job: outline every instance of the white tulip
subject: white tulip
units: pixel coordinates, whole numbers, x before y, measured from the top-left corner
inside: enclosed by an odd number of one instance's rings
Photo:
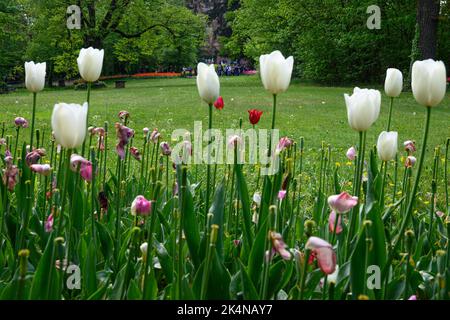
[[[260,56],[260,69],[261,79],[265,89],[274,94],[285,92],[288,88],[290,83],[293,67],[294,60],[292,56],[285,59],[281,52],[277,50],[269,54],[263,55]]]
[[[66,148],[76,148],[82,145],[86,135],[86,120],[88,109],[88,103],[82,104],[84,105],[60,103],[54,106],[52,117],[52,127],[54,134],[57,143]]]
[[[384,85],[386,95],[393,98],[397,97],[401,94],[403,86],[403,76],[401,71],[397,69],[393,68],[388,68],[386,73],[385,86]]]
[[[36,93],[43,90],[45,84],[46,68],[46,62],[40,63],[35,63],[32,61],[30,62],[25,62],[25,84],[27,89],[31,92]]]
[[[201,98],[208,104],[212,104],[216,101],[219,96],[220,92],[220,85],[219,78],[216,72],[213,64],[209,65],[209,66],[204,63],[199,63],[197,67],[197,79],[196,79],[198,91]]]
[[[148,245],[148,244],[149,243],[145,242],[141,244],[140,247],[141,252],[144,257],[147,255]]]
[[[100,50],[91,47],[87,48],[82,48],[77,59],[78,66],[81,77],[86,81],[90,82],[94,82],[98,80],[100,76],[102,70],[104,54],[104,49]]]
[[[389,161],[394,159],[398,149],[398,133],[394,131],[388,132],[384,131],[379,135],[377,143],[377,150],[379,158],[383,161]]]
[[[368,130],[373,123],[378,119],[380,111],[381,99],[381,95],[378,90],[368,89],[362,89],[355,87],[352,95],[344,94],[347,109],[348,121],[351,128],[359,132]]]
[[[429,107],[433,107],[439,104],[444,98],[446,90],[446,69],[444,63],[441,61],[434,61],[432,58],[427,60],[419,61],[414,62],[412,69],[412,89],[414,97],[419,104]]]

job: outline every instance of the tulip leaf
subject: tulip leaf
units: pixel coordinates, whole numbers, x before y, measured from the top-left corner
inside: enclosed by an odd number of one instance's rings
[[[240,270],[240,274],[242,283],[242,287],[244,296],[244,299],[249,300],[259,300],[259,296],[253,283],[253,282],[247,273],[245,268],[242,262],[239,259]]]
[[[237,186],[239,197],[242,203],[243,213],[243,217],[244,225],[243,223],[244,239],[244,246],[249,249],[253,243],[253,237],[251,227],[251,217],[249,197],[247,185],[242,170],[242,165],[236,165],[236,178]]]
[[[264,250],[265,248],[265,242],[268,235],[267,223],[267,219],[263,222],[256,236],[255,241],[250,252],[248,263],[248,273],[251,280],[252,280],[255,287],[258,287],[261,275],[261,271],[265,254]]]
[[[52,233],[47,242],[47,245],[35,271],[31,287],[30,298],[33,300],[45,300],[49,298],[50,292],[50,285],[53,280],[53,274],[55,270],[54,251],[54,233]]]

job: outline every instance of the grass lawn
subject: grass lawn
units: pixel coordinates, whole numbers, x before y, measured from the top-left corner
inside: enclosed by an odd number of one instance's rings
[[[177,79],[131,79],[127,81],[125,89],[115,89],[113,82],[108,83],[108,87],[94,90],[91,95],[91,114],[94,118],[95,125],[102,126],[105,120],[109,121],[111,130],[120,110],[128,110],[132,116],[128,125],[140,133],[143,127],[156,127],[170,140],[166,135],[178,128],[193,129],[194,121],[203,121],[203,128],[207,128],[208,107],[198,97],[195,79],[175,78]],[[343,93],[351,93],[352,87],[321,87],[294,81],[287,92],[279,96],[276,125],[281,131],[280,135],[287,135],[298,141],[302,135],[305,140],[305,148],[319,148],[323,140],[335,148],[344,150],[358,141],[358,134],[348,127],[346,110]],[[217,128],[238,128],[239,118],[243,118],[244,128],[250,128],[247,110],[251,108],[262,109],[264,113],[258,126],[260,128],[270,128],[272,113],[272,97],[263,87],[258,76],[221,77],[221,93],[225,102],[225,108],[221,111],[214,110],[213,126]],[[421,140],[425,109],[416,103],[411,93],[403,93],[394,103],[392,130],[399,131],[399,144],[408,139]],[[51,128],[51,114],[53,106],[56,102],[81,103],[86,100],[86,91],[76,91],[72,88],[45,90],[38,94],[36,126],[48,132]],[[32,95],[22,88],[14,93],[0,96],[0,123],[6,122],[7,134],[15,135],[13,117],[22,116],[31,121]],[[450,93],[443,102],[433,110],[429,146],[443,145],[450,134]],[[389,99],[383,94],[381,116],[367,134],[368,144],[375,144],[378,135],[386,126],[388,113]],[[110,139],[110,143],[115,143],[115,139]],[[28,137],[28,132],[21,137]]]

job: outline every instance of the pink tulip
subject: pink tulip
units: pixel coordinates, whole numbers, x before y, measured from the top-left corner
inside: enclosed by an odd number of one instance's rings
[[[357,153],[355,148],[353,146],[349,148],[346,153],[347,158],[352,161],[355,160],[356,156]]]
[[[92,163],[81,156],[76,154],[72,154],[70,160],[71,170],[75,172],[78,170],[78,165],[80,168],[80,174],[82,178],[86,181],[91,181],[92,179]]]
[[[305,246],[306,249],[311,251],[312,256],[317,259],[319,268],[326,274],[331,274],[335,271],[336,265],[336,255],[331,245],[331,244],[322,239],[314,236],[309,238]]]
[[[27,159],[25,159],[28,166],[30,166],[33,164],[37,164],[41,158],[42,157],[46,155],[46,151],[43,149],[35,149],[32,151],[27,153],[26,158]]]
[[[6,139],[4,138],[0,138],[0,146],[5,145],[6,145]]]
[[[416,148],[414,142],[410,140],[408,140],[404,142],[404,146],[405,150],[406,151],[410,154],[416,151]]]
[[[283,200],[285,198],[286,194],[287,191],[285,190],[280,190],[278,193],[278,198],[279,200]]]
[[[150,135],[150,140],[152,140],[152,142],[156,144],[157,143],[160,136],[160,134],[157,128],[154,128]]]
[[[129,143],[130,138],[134,136],[134,130],[127,127],[119,123],[115,124],[117,138],[119,139],[119,140],[116,146],[116,150],[122,161],[125,157],[125,151],[124,147]]]
[[[3,177],[3,183],[7,186],[9,191],[14,191],[14,188],[18,181],[18,175],[19,171],[17,167],[11,163],[10,162],[4,170]]]
[[[6,164],[6,166],[12,165],[13,161],[13,158],[11,153],[9,149],[8,149],[5,151],[4,160]]]
[[[143,130],[144,135],[145,135],[146,137],[149,132],[150,131],[148,127],[144,127]]]
[[[149,214],[151,210],[151,202],[147,200],[144,196],[140,195],[138,195],[134,200],[132,203],[131,208],[131,214],[135,216],[136,215],[141,215],[145,216]]]
[[[141,161],[142,159],[142,157],[139,151],[136,147],[131,147],[130,149],[130,153],[136,160]]]
[[[52,231],[53,229],[54,219],[53,214],[50,214],[47,219],[44,225],[45,231],[46,232],[48,233]]]
[[[128,112],[124,110],[123,110],[119,112],[118,115],[118,116],[121,121],[125,121],[130,116],[129,112]]]
[[[38,173],[44,176],[46,176],[50,175],[51,171],[51,168],[49,164],[32,164],[30,167],[30,169],[34,172]]]
[[[329,218],[329,230],[331,234],[332,232],[333,234],[336,223],[336,215],[335,211],[331,211]],[[336,228],[336,234],[340,234],[343,230],[342,223],[342,215],[339,214]]]
[[[166,156],[170,156],[172,151],[171,150],[170,146],[169,146],[168,142],[161,142],[160,146],[162,154]]]
[[[413,156],[408,156],[405,162],[405,167],[410,168],[412,168],[416,162],[417,159]]]
[[[444,212],[440,211],[436,211],[436,215],[440,218],[442,218],[444,216]]]
[[[237,135],[231,135],[228,139],[228,146],[230,149],[234,149],[235,146],[240,145],[242,144],[242,140],[241,136]]]
[[[345,213],[349,211],[355,206],[356,206],[358,202],[358,198],[353,196],[351,196],[346,192],[342,192],[341,194],[328,197],[328,203],[329,205],[332,209],[333,210],[338,213]]]
[[[25,118],[21,117],[16,117],[15,119],[15,123],[16,127],[27,128],[28,128],[28,122]]]
[[[416,295],[413,295],[409,297],[408,300],[418,300]]]
[[[272,243],[273,250],[279,254],[284,260],[290,260],[291,258],[291,253],[287,250],[287,246],[283,240],[281,234],[271,231],[270,236]]]
[[[276,147],[276,153],[279,154],[284,150],[290,148],[293,143],[293,141],[287,137],[282,137],[279,141]]]

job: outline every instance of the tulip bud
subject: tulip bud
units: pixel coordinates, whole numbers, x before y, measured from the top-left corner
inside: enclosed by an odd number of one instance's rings
[[[397,152],[398,147],[397,144],[398,137],[398,133],[394,131],[389,132],[383,131],[379,136],[377,144],[377,150],[379,158],[383,161],[389,161],[394,159]]]
[[[222,110],[224,107],[224,102],[222,97],[220,95],[214,103],[214,107],[219,110]]]
[[[408,156],[405,162],[405,167],[410,168],[412,168],[416,162],[417,159],[413,156]]]
[[[260,71],[261,79],[265,89],[273,94],[276,94],[284,92],[288,89],[290,83],[293,67],[294,60],[292,56],[285,59],[281,52],[277,50],[269,54],[263,55],[260,56]]]
[[[392,97],[398,97],[400,94],[402,90],[403,84],[403,76],[400,70],[393,68],[392,68],[387,69],[387,70],[385,82],[385,92],[387,96]]]
[[[52,127],[57,143],[66,148],[76,148],[81,146],[86,136],[86,121],[88,106],[87,102],[82,105],[74,104],[58,103],[60,104],[55,104],[52,115]]]
[[[249,120],[252,125],[256,125],[259,121],[261,116],[263,113],[264,112],[256,109],[250,109],[249,111],[248,109],[249,116]]]
[[[261,194],[259,192],[255,192],[253,196],[253,200],[256,204],[259,207],[261,204]]]
[[[100,50],[91,47],[87,48],[82,48],[77,59],[78,66],[80,74],[83,79],[88,82],[94,82],[98,80],[100,76],[102,69],[104,54],[104,49]]]
[[[21,117],[16,117],[14,123],[15,121],[15,126],[18,127],[24,128],[28,128],[28,122],[25,118]]]
[[[220,90],[220,84],[218,76],[215,70],[214,65],[207,65],[203,63],[199,63],[197,67],[197,86],[200,97],[207,103],[211,105],[214,103],[219,96]]]
[[[347,94],[344,95],[347,109],[348,121],[351,128],[356,131],[360,132],[368,130],[371,126],[379,117],[381,102],[381,95],[378,90],[368,89],[361,89],[356,87],[351,97]]]
[[[171,149],[168,143],[166,142],[161,142],[160,147],[163,155],[168,156],[170,156],[172,151],[171,150]]]
[[[404,146],[405,150],[406,151],[411,154],[412,153],[416,151],[415,143],[413,141],[409,140],[408,140],[404,142]]]
[[[140,195],[136,197],[132,203],[131,208],[131,214],[135,216],[136,215],[147,215],[150,213],[151,209],[151,202],[147,200],[144,196]]]
[[[43,90],[45,83],[46,67],[46,63],[35,63],[32,61],[30,62],[25,62],[25,84],[27,89],[31,92],[36,93]]]
[[[428,107],[433,107],[439,104],[444,98],[446,90],[446,69],[444,63],[441,61],[434,61],[432,58],[427,60],[413,62],[412,71],[412,81],[411,83],[413,94],[417,102],[422,105]]]

